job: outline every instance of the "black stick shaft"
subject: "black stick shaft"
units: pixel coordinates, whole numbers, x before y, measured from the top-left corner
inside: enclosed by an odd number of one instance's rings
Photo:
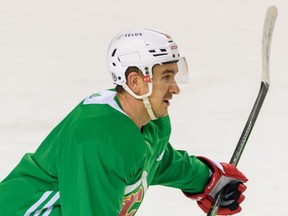
[[[230,160],[230,164],[237,166],[238,163],[241,157],[243,151],[245,147],[251,132],[253,128],[261,108],[269,88],[269,85],[267,84],[265,85],[262,81],[261,83],[261,87],[258,95],[251,112],[245,126],[243,131],[241,135],[238,143]]]
[[[258,95],[248,119],[241,135],[238,143],[231,158],[230,163],[236,166],[237,166],[247,142],[251,132],[253,128],[259,113],[265,98],[269,88],[269,86],[267,83],[266,85],[262,82],[261,81],[261,86]],[[207,216],[215,216],[217,213],[220,206],[221,201],[224,194],[222,189],[215,198],[214,202],[210,208],[209,212],[208,212]]]

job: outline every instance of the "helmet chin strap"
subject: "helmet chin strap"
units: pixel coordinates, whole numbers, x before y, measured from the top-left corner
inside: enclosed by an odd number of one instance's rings
[[[148,84],[148,93],[140,96],[135,94],[127,85],[126,83],[122,83],[122,87],[131,95],[135,98],[138,99],[142,99],[144,105],[151,120],[156,120],[157,118],[154,113],[150,102],[149,99],[149,97],[152,93],[152,82],[146,84]]]
[[[148,97],[143,97],[142,100],[143,98],[143,103],[146,109],[151,120],[155,120],[157,119],[153,111]]]

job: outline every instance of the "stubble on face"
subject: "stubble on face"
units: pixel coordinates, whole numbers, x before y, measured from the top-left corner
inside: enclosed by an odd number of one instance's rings
[[[168,115],[168,107],[170,106],[170,102],[173,97],[173,94],[177,94],[181,91],[180,90],[175,80],[175,76],[178,71],[178,67],[176,63],[172,63],[170,64],[158,65],[154,66],[153,71],[153,91],[151,96],[149,97],[151,105],[156,116],[157,117],[163,117],[167,115]]]

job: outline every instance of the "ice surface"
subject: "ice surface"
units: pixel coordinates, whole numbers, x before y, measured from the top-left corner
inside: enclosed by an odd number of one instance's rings
[[[173,37],[188,60],[191,74],[191,85],[182,87],[182,92],[172,102],[170,112],[173,125],[173,134],[171,140],[175,148],[186,149],[190,154],[205,155],[220,161],[229,161],[260,88],[261,64],[261,41],[264,18],[267,8],[272,4],[277,5],[279,13],[274,32],[271,50],[271,87],[240,162],[239,167],[250,179],[241,215],[285,215],[288,202],[286,196],[288,191],[287,180],[288,176],[286,168],[288,161],[286,154],[288,141],[287,131],[288,113],[288,2],[284,0],[275,0],[233,1],[223,0],[213,1],[209,0],[157,1],[147,0],[142,2],[129,0],[117,1],[42,1],[30,0],[24,1],[2,1],[0,11],[0,179],[4,178],[19,161],[24,153],[34,151],[52,128],[83,98],[93,92],[111,87],[110,77],[106,71],[105,58],[107,45],[116,32],[131,27],[145,27],[159,29],[167,32]],[[184,197],[179,190],[162,187],[151,187],[137,215],[204,215],[194,202]]]

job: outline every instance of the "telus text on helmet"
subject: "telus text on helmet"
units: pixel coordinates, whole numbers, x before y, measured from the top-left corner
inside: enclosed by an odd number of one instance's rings
[[[142,33],[136,33],[138,32],[134,33],[129,33],[125,34],[125,37],[131,37],[138,36],[142,36]]]

